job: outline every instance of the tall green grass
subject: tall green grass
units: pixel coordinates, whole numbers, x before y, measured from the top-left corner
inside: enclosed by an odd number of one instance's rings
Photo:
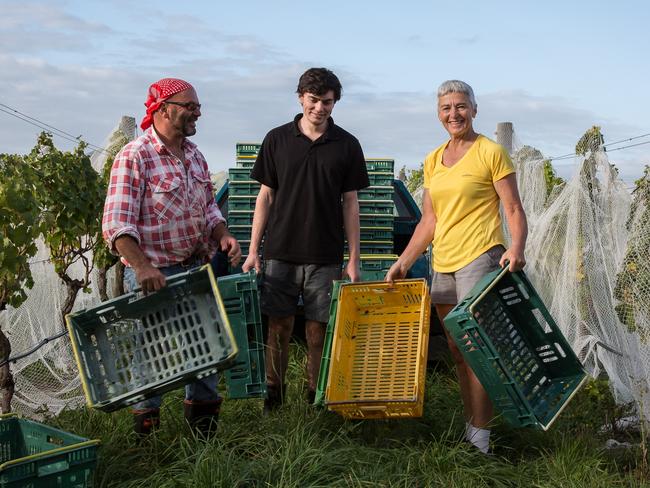
[[[511,428],[497,421],[493,431],[494,457],[483,456],[461,441],[464,425],[458,388],[452,368],[443,364],[428,373],[424,416],[420,418],[385,421],[350,421],[330,412],[308,406],[304,400],[304,351],[298,346],[292,346],[287,403],[276,412],[263,417],[261,400],[236,400],[224,402],[217,436],[208,440],[194,436],[183,420],[180,392],[168,394],[163,405],[161,429],[144,441],[139,441],[132,432],[131,414],[125,410],[110,414],[83,409],[65,412],[49,422],[76,434],[102,440],[95,484],[99,487],[280,487],[284,488],[323,487],[549,487],[649,487],[647,461],[641,448],[619,451],[603,450],[606,436],[599,434],[599,427],[623,412],[616,408],[602,382],[593,383],[576,397],[549,432]],[[639,438],[628,438],[630,442],[639,443]]]

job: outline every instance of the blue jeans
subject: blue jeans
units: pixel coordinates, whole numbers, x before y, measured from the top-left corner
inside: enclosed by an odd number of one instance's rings
[[[194,381],[185,385],[185,399],[196,401],[214,401],[220,398],[217,388],[220,378],[220,374],[214,374]],[[162,397],[159,395],[142,401],[133,405],[134,409],[139,410],[160,408]],[[132,291],[139,286],[136,280],[135,273],[132,268],[126,267],[124,274],[124,285],[126,293]],[[174,265],[159,269],[165,276],[169,276],[183,272],[188,271],[188,268],[180,265]]]

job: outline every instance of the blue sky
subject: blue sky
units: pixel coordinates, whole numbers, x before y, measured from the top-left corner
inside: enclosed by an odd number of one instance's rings
[[[287,121],[300,109],[294,92],[299,75],[310,66],[326,66],[337,73],[345,90],[333,113],[335,121],[359,138],[368,157],[394,157],[398,166],[416,167],[428,152],[446,139],[435,114],[435,89],[445,79],[460,78],[474,86],[480,110],[474,127],[492,138],[498,121],[513,121],[518,142],[539,148],[547,157],[571,153],[578,138],[592,125],[601,125],[607,143],[649,133],[647,83],[650,77],[649,3],[642,1],[453,2],[336,0],[320,4],[283,1],[208,2],[56,1],[0,1],[0,102],[99,146],[123,114],[141,119],[147,85],[164,76],[178,76],[194,83],[204,108],[194,140],[205,154],[214,172],[234,165],[234,143],[260,141],[268,130]],[[39,129],[0,111],[0,152],[29,152]],[[610,153],[624,180],[631,184],[650,160],[650,144]],[[561,175],[569,176],[574,162],[570,159],[554,163]],[[71,147],[65,139],[55,140],[61,148]],[[630,142],[648,142],[649,137]]]

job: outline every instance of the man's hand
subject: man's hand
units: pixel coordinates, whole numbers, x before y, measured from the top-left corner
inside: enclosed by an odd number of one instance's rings
[[[220,249],[228,255],[229,262],[231,266],[235,267],[239,264],[242,255],[240,246],[236,238],[226,232],[219,240]]]
[[[135,273],[136,279],[142,290],[145,294],[153,292],[163,288],[166,284],[166,276],[158,269],[150,264],[146,264],[138,267],[132,267]]]
[[[505,251],[501,258],[499,263],[502,268],[505,267],[506,261],[509,261],[509,271],[512,272],[518,271],[524,268],[526,262],[523,250],[512,247]]]
[[[385,281],[392,284],[394,280],[399,279],[404,279],[408,271],[402,264],[398,259],[391,267],[386,274]]]
[[[259,275],[261,272],[261,260],[257,252],[253,253],[249,253],[242,267],[242,272],[247,272],[254,268]]]
[[[346,264],[343,273],[343,277],[348,276],[351,282],[359,282],[361,279],[359,260],[349,260]]]

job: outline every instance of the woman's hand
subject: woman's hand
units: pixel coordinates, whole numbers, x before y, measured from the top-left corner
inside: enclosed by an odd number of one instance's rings
[[[408,269],[398,260],[390,268],[387,273],[384,281],[388,282],[392,284],[394,280],[399,279],[403,279],[407,275]]]
[[[501,258],[499,263],[502,268],[504,268],[507,261],[509,261],[509,271],[512,272],[518,271],[524,268],[526,262],[523,250],[513,247],[511,247],[505,251]]]

